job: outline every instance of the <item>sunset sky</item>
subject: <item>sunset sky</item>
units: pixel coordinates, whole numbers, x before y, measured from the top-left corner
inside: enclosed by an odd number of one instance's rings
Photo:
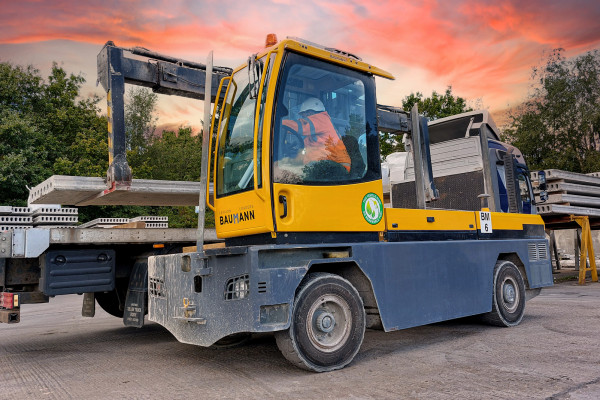
[[[378,80],[378,103],[400,105],[403,97],[418,90],[429,96],[433,90],[442,92],[451,84],[454,93],[469,100],[472,106],[482,106],[497,115],[523,101],[528,92],[532,67],[539,64],[548,52],[557,47],[566,48],[566,56],[574,56],[600,47],[600,0],[529,1],[505,0],[387,1],[383,0],[325,1],[258,0],[242,2],[226,0],[215,1],[139,0],[74,1],[70,0],[36,1],[21,0],[17,2],[5,2],[0,16],[0,60],[17,64],[34,64],[46,77],[54,60],[69,72],[82,74],[88,79],[82,94],[96,93],[105,97],[103,90],[96,86],[96,56],[106,41],[111,40],[121,47],[141,46],[163,53],[203,63],[209,50],[214,50],[215,65],[235,67],[263,46],[266,33],[276,33],[280,39],[295,36],[359,55],[366,61],[395,74],[396,81]],[[202,102],[161,96],[159,107],[159,124],[200,126]]]

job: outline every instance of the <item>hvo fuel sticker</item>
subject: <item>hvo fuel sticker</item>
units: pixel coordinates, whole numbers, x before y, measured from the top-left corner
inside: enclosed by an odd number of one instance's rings
[[[479,212],[480,225],[480,229],[481,233],[492,233],[492,227],[491,212],[484,211],[480,211],[482,212]]]
[[[382,218],[383,214],[383,204],[380,198],[376,194],[372,193],[367,193],[364,197],[362,201],[362,213],[365,220],[370,224],[374,225],[380,222]]]

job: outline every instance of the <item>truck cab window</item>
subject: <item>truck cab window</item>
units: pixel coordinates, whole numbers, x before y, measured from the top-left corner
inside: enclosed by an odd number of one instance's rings
[[[223,114],[221,118],[217,160],[217,196],[222,196],[253,189],[254,185],[253,175],[254,169],[253,160],[255,109],[257,101],[250,96],[250,92],[254,85],[258,85],[258,81],[251,84],[246,67],[233,75],[229,87],[228,93],[223,105]],[[265,98],[264,94],[260,102],[264,102]],[[260,162],[260,145],[258,161]],[[265,56],[261,59],[264,63]],[[258,171],[262,170],[258,165]]]
[[[531,212],[532,203],[531,194],[531,190],[528,178],[523,171],[519,171],[517,177],[519,188],[520,196],[522,207],[522,212],[526,214],[530,214]]]
[[[366,96],[372,96],[372,78],[365,74],[353,73],[337,66],[299,56],[291,53],[287,59],[277,98],[277,108],[274,128],[273,153],[273,178],[275,183],[308,184],[337,184],[341,182],[362,180],[379,172],[373,170],[369,175],[369,160],[378,150],[377,136],[373,122],[374,111],[367,107]]]

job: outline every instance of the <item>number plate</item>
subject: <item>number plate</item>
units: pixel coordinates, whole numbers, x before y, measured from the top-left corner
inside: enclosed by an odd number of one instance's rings
[[[480,226],[480,232],[484,234],[492,233],[492,227],[491,212],[487,212],[483,211],[479,212]]]

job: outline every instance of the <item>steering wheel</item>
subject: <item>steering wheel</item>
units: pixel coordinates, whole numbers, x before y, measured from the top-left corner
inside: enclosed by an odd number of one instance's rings
[[[281,133],[282,141],[281,152],[282,158],[288,157],[293,158],[297,156],[299,151],[304,148],[304,140],[301,134],[296,131],[283,123],[281,127],[282,129]]]

